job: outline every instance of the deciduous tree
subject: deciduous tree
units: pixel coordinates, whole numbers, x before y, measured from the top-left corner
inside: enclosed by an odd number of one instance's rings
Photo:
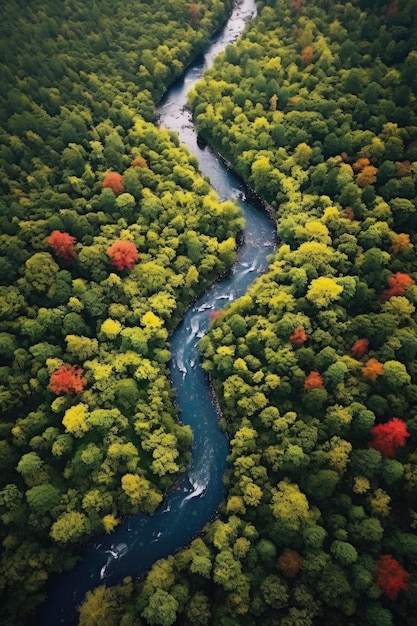
[[[56,370],[52,374],[50,378],[49,387],[50,390],[57,395],[64,393],[69,395],[73,395],[82,391],[87,384],[87,379],[83,376],[84,370],[80,367],[67,364],[63,364]]]
[[[76,242],[76,238],[72,236],[68,233],[54,230],[48,238],[47,242],[49,246],[53,249],[56,255],[64,261],[67,265],[71,265],[77,256],[73,246]]]
[[[385,458],[394,458],[397,448],[405,446],[406,440],[409,435],[406,422],[394,416],[389,422],[378,424],[371,429],[373,440],[369,443],[369,447],[374,448],[380,452]]]
[[[102,188],[108,188],[112,190],[115,196],[121,195],[124,191],[123,179],[122,175],[116,172],[109,172],[105,177],[102,184]]]
[[[395,601],[400,591],[406,591],[409,586],[409,574],[401,565],[398,561],[389,554],[384,554],[376,561],[375,580],[377,586],[381,588],[383,592],[387,595],[390,600]]]
[[[107,249],[107,254],[113,266],[120,271],[126,270],[132,270],[135,264],[140,257],[135,244],[131,241],[117,240]]]

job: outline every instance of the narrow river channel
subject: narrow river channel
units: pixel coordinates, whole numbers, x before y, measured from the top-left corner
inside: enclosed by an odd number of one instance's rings
[[[155,514],[131,516],[111,534],[103,536],[88,545],[82,556],[82,561],[70,572],[59,577],[50,590],[50,594],[39,615],[38,626],[76,625],[77,621],[77,607],[82,601],[86,592],[101,584],[109,586],[119,583],[127,576],[140,577],[148,571],[154,562],[175,552],[188,543],[215,516],[217,508],[224,494],[223,477],[225,472],[228,452],[228,439],[218,428],[218,412],[207,380],[199,363],[198,340],[208,330],[210,311],[220,309],[232,300],[244,294],[251,282],[266,270],[268,263],[267,258],[275,249],[275,225],[262,210],[246,199],[244,187],[209,148],[199,148],[190,112],[185,109],[187,93],[218,54],[241,34],[247,21],[256,14],[255,0],[241,0],[236,5],[224,28],[212,39],[204,55],[188,68],[184,76],[172,86],[159,107],[160,125],[178,132],[180,139],[198,159],[202,173],[206,175],[222,200],[236,199],[245,217],[245,234],[236,263],[226,277],[212,286],[188,311],[171,340],[171,375],[176,394],[182,422],[190,425],[193,431],[193,447],[191,468],[168,494]]]

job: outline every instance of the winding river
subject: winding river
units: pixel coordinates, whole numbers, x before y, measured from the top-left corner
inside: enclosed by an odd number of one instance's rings
[[[224,493],[223,479],[229,447],[227,437],[218,428],[218,411],[205,375],[199,364],[198,340],[208,330],[210,311],[220,309],[230,301],[244,294],[251,282],[268,268],[267,256],[275,250],[275,225],[262,210],[247,200],[244,187],[208,147],[199,147],[190,112],[185,109],[187,92],[197,81],[216,55],[241,34],[246,22],[256,14],[255,0],[239,0],[223,29],[211,41],[204,55],[188,68],[183,78],[172,86],[159,107],[160,125],[177,131],[180,139],[198,159],[202,173],[207,175],[222,200],[235,198],[240,206],[245,218],[245,238],[239,249],[238,259],[227,276],[212,286],[188,311],[171,340],[171,374],[183,423],[190,425],[193,431],[193,448],[191,468],[168,494],[155,514],[134,516],[124,521],[112,534],[103,536],[88,545],[82,556],[82,561],[70,572],[59,577],[54,584],[38,618],[38,626],[72,625],[77,623],[77,607],[82,601],[86,592],[101,584],[112,585],[119,583],[127,576],[139,577],[145,574],[156,560],[168,556],[187,544],[214,516]]]

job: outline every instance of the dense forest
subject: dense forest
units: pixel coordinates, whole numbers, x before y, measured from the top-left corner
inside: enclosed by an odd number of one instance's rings
[[[199,344],[223,412],[221,424],[231,437],[226,495],[218,517],[186,549],[157,563],[142,581],[90,591],[80,609],[80,625],[289,626],[332,625],[365,626],[415,625],[417,605],[417,362],[417,236],[417,5],[415,0],[355,0],[341,4],[320,0],[272,0],[258,3],[258,14],[237,43],[230,45],[192,92],[189,101],[199,132],[276,212],[280,245],[267,273],[245,295],[213,318],[212,330]],[[2,30],[0,333],[1,410],[1,554],[2,624],[28,624],[51,576],[74,564],[79,548],[92,535],[113,529],[122,516],[137,511],[152,512],[187,463],[193,434],[176,420],[175,400],[167,375],[169,335],[192,298],[233,262],[241,219],[233,202],[220,203],[175,135],[154,127],[154,105],[168,85],[198,52],[230,9],[230,3],[210,0],[199,2],[94,2],[89,6],[66,0],[59,7],[50,0],[6,0]]]
[[[0,449],[1,484],[0,503],[2,552],[0,566],[1,624],[27,624],[45,594],[45,584],[52,575],[72,566],[81,547],[92,535],[111,531],[123,516],[141,511],[152,513],[159,504],[165,491],[188,466],[192,439],[191,429],[180,424],[166,365],[170,359],[168,336],[193,298],[229,266],[235,257],[235,235],[243,228],[240,213],[232,202],[221,203],[199,172],[196,159],[178,144],[177,136],[154,127],[154,103],[197,53],[226,16],[231,4],[210,0],[199,6],[185,2],[96,2],[10,1],[3,3],[0,30],[2,67],[1,112],[0,399],[2,415]]]

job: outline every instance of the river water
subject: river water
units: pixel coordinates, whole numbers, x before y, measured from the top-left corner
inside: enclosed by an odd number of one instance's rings
[[[38,618],[38,626],[76,625],[77,621],[77,607],[82,601],[86,592],[101,584],[109,586],[119,583],[127,576],[139,577],[145,574],[156,560],[168,556],[189,543],[215,515],[224,494],[223,480],[229,450],[227,436],[219,430],[218,411],[207,380],[199,363],[198,340],[208,330],[211,311],[221,309],[230,301],[244,294],[251,282],[266,270],[269,256],[275,249],[275,225],[261,209],[247,200],[244,186],[208,147],[199,147],[190,112],[185,109],[187,93],[218,54],[241,34],[246,23],[256,12],[255,0],[240,0],[224,27],[211,41],[204,55],[187,70],[184,76],[172,86],[158,109],[161,126],[177,131],[180,139],[198,159],[201,172],[206,175],[222,200],[236,199],[242,210],[245,220],[244,242],[239,249],[238,259],[227,276],[213,285],[188,311],[171,339],[171,375],[182,422],[190,425],[193,431],[192,465],[175,487],[167,495],[155,514],[133,516],[124,521],[112,534],[103,536],[88,545],[83,554],[81,562],[70,572],[59,577],[53,585]]]

